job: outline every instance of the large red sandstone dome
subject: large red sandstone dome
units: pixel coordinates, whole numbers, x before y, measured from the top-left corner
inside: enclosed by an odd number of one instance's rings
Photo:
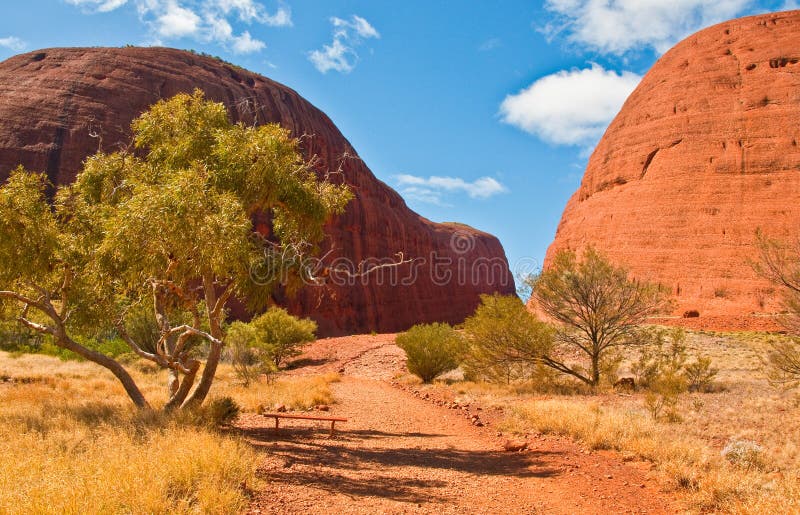
[[[480,293],[514,293],[514,285],[502,247],[496,237],[459,224],[435,224],[412,212],[398,194],[376,178],[328,117],[292,90],[266,78],[215,59],[183,51],[161,48],[73,48],[42,50],[10,58],[0,64],[0,181],[18,164],[46,173],[56,185],[72,181],[86,157],[99,149],[114,151],[119,143],[127,140],[130,121],[159,99],[201,88],[209,98],[226,103],[233,118],[250,123],[278,122],[303,138],[303,149],[307,156],[318,156],[320,173],[341,167],[341,179],[352,187],[355,197],[345,213],[327,227],[328,261],[341,257],[357,264],[371,258],[373,264],[392,259],[399,251],[415,263],[354,280],[350,283],[305,288],[296,299],[278,298],[295,312],[310,315],[318,321],[322,335],[375,331],[387,332],[405,329],[414,323],[434,321],[460,322],[476,308]]]
[[[626,102],[590,158],[582,183],[567,205],[545,263],[561,248],[580,249],[592,243],[614,260],[628,265],[636,276],[656,280],[670,287],[678,300],[678,310],[699,309],[702,315],[741,315],[774,310],[777,306],[772,287],[753,272],[748,261],[756,257],[754,242],[757,227],[774,238],[795,239],[800,235],[800,10],[737,19],[708,28],[684,40],[660,58]]]

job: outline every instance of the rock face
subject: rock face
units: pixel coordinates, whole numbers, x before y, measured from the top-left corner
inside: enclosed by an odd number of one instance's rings
[[[770,236],[786,240],[798,237],[800,210],[800,10],[737,19],[708,28],[684,40],[660,58],[625,103],[590,158],[582,183],[567,205],[544,265],[562,248],[580,249],[592,243],[615,261],[628,265],[635,276],[657,281],[671,288],[678,303],[676,313],[699,309],[700,315],[737,316],[776,310],[777,302],[773,287],[754,273],[748,261],[758,256],[754,244],[757,227]]]
[[[277,122],[303,137],[303,150],[308,157],[317,156],[320,173],[341,168],[341,174],[334,175],[351,186],[355,195],[345,214],[332,221],[327,228],[326,265],[336,258],[357,264],[369,259],[366,266],[394,258],[397,252],[416,261],[398,268],[385,269],[354,279],[340,276],[321,287],[308,286],[293,299],[277,298],[295,313],[312,316],[319,323],[321,336],[370,331],[388,332],[402,330],[415,323],[435,321],[460,322],[476,308],[480,292],[514,293],[514,285],[502,247],[495,237],[459,224],[434,224],[411,211],[397,193],[376,178],[327,116],[289,88],[261,76],[206,56],[164,48],[72,48],[43,50],[16,56],[0,63],[0,181],[19,163],[32,170],[45,171],[55,185],[72,181],[85,158],[99,149],[109,152],[128,140],[130,121],[157,100],[200,88],[212,99],[226,103],[233,119],[251,123]]]

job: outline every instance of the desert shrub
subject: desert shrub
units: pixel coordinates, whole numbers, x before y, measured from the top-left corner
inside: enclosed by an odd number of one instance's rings
[[[773,385],[785,388],[792,388],[800,385],[800,340],[796,337],[789,338],[774,338],[769,341],[769,350],[764,361],[765,366],[768,378]]]
[[[755,442],[748,440],[731,440],[721,452],[722,457],[732,464],[749,469],[762,469],[765,465],[764,449]]]
[[[467,378],[509,384],[515,380],[531,380],[548,376],[541,373],[542,359],[551,352],[553,345],[553,330],[549,325],[535,318],[518,298],[513,296],[495,295],[481,295],[481,303],[474,314],[464,322],[464,332],[468,343],[463,364]]]
[[[662,370],[658,376],[650,383],[649,390],[645,395],[645,406],[655,420],[665,420],[669,422],[680,422],[682,418],[679,413],[678,406],[681,394],[687,390],[686,378],[677,370],[671,368]]]
[[[428,383],[443,373],[456,369],[459,365],[463,354],[464,346],[463,337],[448,324],[439,323],[416,325],[404,333],[400,334],[396,340],[397,345],[405,351],[407,358],[407,367],[410,372]]]
[[[290,358],[301,354],[303,346],[315,339],[316,323],[309,319],[300,319],[289,314],[285,309],[273,307],[263,314],[255,318],[249,323],[235,322],[229,327],[227,340],[230,346],[231,362],[238,377],[246,387],[263,374],[270,374],[274,372]]]
[[[231,424],[239,416],[241,409],[239,405],[229,396],[210,399],[210,401],[197,410],[200,421],[212,427],[222,426]]]
[[[260,352],[263,358],[269,358],[277,369],[288,359],[300,355],[303,346],[315,340],[315,333],[318,325],[311,319],[301,319],[291,315],[284,308],[272,307],[263,314],[253,319],[250,323],[255,332],[254,348]]]
[[[700,356],[693,362],[685,365],[684,372],[687,382],[689,391],[696,392],[709,392],[712,388],[714,379],[718,373],[718,369],[712,366],[711,358]]]
[[[256,332],[252,325],[237,321],[230,325],[227,338],[232,366],[237,377],[244,386],[248,386],[262,374],[270,374],[276,370],[274,362],[257,347]]]
[[[639,385],[649,390],[645,395],[645,405],[652,417],[656,420],[664,419],[671,422],[677,422],[681,420],[678,410],[680,395],[689,389],[683,371],[687,358],[687,354],[685,342],[685,333],[681,328],[668,331],[659,330],[646,334],[653,339],[641,349],[639,360],[632,367],[632,371],[636,376]]]
[[[639,359],[631,367],[639,385],[648,389],[645,398],[645,405],[655,419],[664,419],[675,422],[681,419],[678,409],[679,397],[687,391],[709,391],[718,370],[713,367],[710,358],[698,356],[691,362],[685,343],[686,333],[681,329],[664,330],[664,328],[641,334],[648,341],[641,349]]]
[[[687,360],[687,351],[685,342],[686,336],[685,331],[681,329],[658,329],[648,332],[642,332],[640,336],[644,342],[640,349],[638,360],[632,364],[631,371],[635,376],[638,385],[647,388],[651,387],[658,381],[659,377],[665,374],[681,372]]]

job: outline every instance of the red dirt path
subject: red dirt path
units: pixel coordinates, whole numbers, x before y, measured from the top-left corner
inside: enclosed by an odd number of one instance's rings
[[[334,370],[342,374],[342,382],[332,384],[337,402],[328,414],[350,419],[331,439],[324,424],[287,421],[276,435],[269,420],[256,415],[245,416],[240,425],[252,443],[265,452],[260,474],[266,481],[266,488],[257,493],[250,513],[623,513],[670,513],[681,510],[679,504],[661,491],[646,463],[625,462],[614,453],[586,451],[568,439],[531,437],[528,451],[504,452],[491,416],[487,415],[488,427],[474,427],[461,410],[448,409],[408,388],[392,384],[391,379],[403,368],[404,354],[393,343],[393,334],[329,339],[318,341],[303,358],[304,367],[288,372],[292,374],[312,374]]]

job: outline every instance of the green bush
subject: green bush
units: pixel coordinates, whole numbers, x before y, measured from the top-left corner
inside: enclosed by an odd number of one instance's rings
[[[464,349],[464,342],[462,336],[448,324],[439,323],[416,325],[398,336],[396,340],[397,345],[404,350],[407,356],[407,367],[409,371],[427,383],[444,373],[456,369],[459,365]]]
[[[238,321],[231,324],[227,334],[226,340],[230,350],[231,362],[235,373],[244,386],[248,386],[262,374],[269,374],[276,370],[273,361],[267,352],[257,347],[256,332],[252,325]]]
[[[278,369],[286,360],[301,354],[303,346],[314,341],[317,325],[312,319],[301,319],[291,315],[284,308],[272,307],[263,314],[249,322],[255,331],[256,341],[256,347],[263,350]]]
[[[300,354],[304,345],[315,340],[316,323],[309,319],[300,319],[289,314],[285,309],[273,307],[263,314],[253,319],[250,323],[234,322],[228,330],[226,340],[230,348],[231,361],[237,376],[246,386],[263,374],[269,374],[275,371],[290,358]]]
[[[712,388],[714,379],[719,370],[711,365],[711,358],[700,356],[695,361],[685,366],[684,372],[688,385],[689,391],[696,392],[709,392]]]
[[[464,364],[465,373],[469,378],[509,383],[515,380],[530,380],[536,377],[545,377],[537,369],[543,365],[543,358],[551,353],[553,346],[554,330],[547,324],[536,319],[519,299],[513,296],[483,295],[479,306],[474,314],[465,321],[464,330],[468,343]]]

